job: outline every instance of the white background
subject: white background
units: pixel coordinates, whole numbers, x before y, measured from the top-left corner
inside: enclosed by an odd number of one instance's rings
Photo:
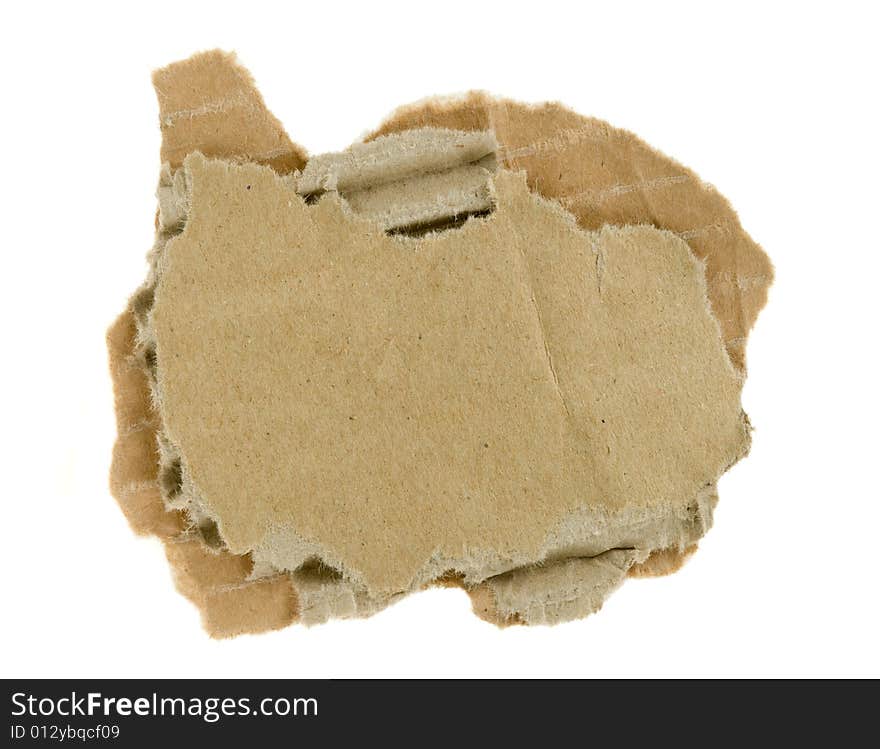
[[[3,476],[0,546],[3,568],[0,661],[1,676],[415,676],[880,675],[878,581],[878,276],[878,23],[869,3],[791,4],[681,4],[453,2],[265,4],[251,0],[190,6],[182,3],[6,5],[2,24],[2,310]],[[236,50],[293,139],[313,153],[343,148],[399,105],[430,95],[480,88],[529,102],[554,99],[623,127],[693,168],[732,201],[744,226],[774,260],[778,278],[751,338],[744,405],[756,428],[751,455],[722,478],[715,526],[685,569],[668,578],[628,581],[593,618],[553,627],[497,629],[475,618],[462,590],[435,590],[415,595],[375,617],[217,642],[203,634],[196,609],[175,592],[159,542],[134,536],[106,488],[114,423],[103,333],[147,270],[144,257],[152,241],[159,142],[157,107],[149,79],[151,69],[214,46]]]

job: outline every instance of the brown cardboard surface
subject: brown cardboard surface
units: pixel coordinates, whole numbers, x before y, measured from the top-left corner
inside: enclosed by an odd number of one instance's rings
[[[184,530],[186,523],[181,512],[167,512],[162,502],[157,479],[158,461],[156,439],[158,418],[152,407],[146,375],[141,364],[134,356],[134,343],[136,331],[134,316],[128,308],[110,328],[107,335],[111,375],[114,386],[118,436],[113,452],[110,476],[111,491],[136,533],[156,535],[162,538],[175,536]]]
[[[200,607],[206,629],[214,636],[229,636],[247,631],[263,631],[288,624],[290,617],[284,603],[287,576],[278,575],[270,585],[263,580],[242,581],[215,591],[216,575],[213,566],[228,570],[228,565],[253,566],[250,558],[211,552],[188,532],[192,525],[183,511],[167,509],[159,486],[158,419],[150,401],[149,377],[145,368],[143,342],[137,343],[137,318],[143,319],[152,303],[148,287],[138,292],[108,332],[108,343],[118,425],[118,431],[110,477],[111,491],[136,532],[156,535],[170,542],[184,541],[193,549],[201,546],[205,554],[200,565],[182,568],[184,558],[178,553],[168,553],[178,588]],[[195,150],[224,157],[270,164],[282,174],[303,167],[306,153],[290,141],[280,124],[267,110],[248,72],[237,64],[234,55],[216,51],[204,53],[155,72],[153,80],[159,102],[162,137],[162,159],[169,167],[178,166],[185,155]],[[178,213],[158,217],[158,241],[162,241],[163,228],[182,222],[186,206],[174,206]],[[172,170],[166,167],[159,191],[160,204],[170,209]]]
[[[297,191],[303,195],[335,191],[344,194],[402,180],[426,173],[444,172],[469,164],[481,163],[487,156],[494,156],[497,146],[494,135],[486,131],[469,132],[439,128],[423,128],[417,131],[403,131],[392,138],[378,137],[367,143],[356,143],[343,152],[319,155],[311,158],[297,178]]]
[[[687,241],[696,256],[705,260],[709,297],[730,354],[737,366],[744,366],[746,338],[766,300],[774,272],[768,257],[743,229],[733,208],[714,188],[702,182],[694,172],[652,148],[631,133],[594,118],[585,117],[555,103],[531,106],[473,91],[460,98],[429,100],[399,109],[366,140],[421,127],[492,131],[497,139],[499,165],[512,170],[525,169],[530,187],[542,195],[556,200],[576,217],[581,227],[593,229],[603,225],[648,224],[675,232]]]
[[[741,364],[745,337],[730,336],[738,324],[746,333],[763,302],[771,271],[765,256],[741,229],[726,201],[675,162],[651,150],[634,136],[552,105],[537,109],[472,93],[463,100],[427,103],[396,114],[379,133],[405,130],[408,124],[482,132],[501,144],[499,152],[480,157],[477,151],[456,162],[425,166],[425,150],[416,156],[414,170],[397,170],[386,148],[382,155],[388,171],[378,170],[364,183],[338,191],[350,208],[385,229],[414,223],[412,217],[432,211],[431,198],[449,185],[447,208],[467,194],[465,174],[472,175],[471,194],[479,197],[462,212],[479,214],[486,202],[486,174],[494,172],[497,160],[507,167],[525,168],[533,190],[559,199],[584,227],[649,221],[675,230],[698,256],[710,255],[709,297],[722,322],[730,355]],[[395,599],[369,597],[364,586],[310,561],[291,574],[276,574],[272,553],[287,545],[284,532],[259,550],[256,566],[251,555],[235,555],[222,548],[210,551],[192,532],[193,526],[209,521],[197,503],[180,502],[187,512],[166,510],[159,487],[158,463],[179,458],[149,403],[149,380],[154,377],[155,340],[137,339],[135,317],[144,333],[149,332],[153,277],[127,310],[107,335],[120,425],[111,479],[113,491],[137,531],[155,532],[192,553],[168,552],[179,588],[200,606],[207,629],[217,637],[283,626],[296,618],[311,624],[332,616],[369,614]],[[211,51],[157,72],[154,77],[162,115],[164,175],[159,192],[161,210],[155,257],[183,227],[190,207],[181,163],[190,152],[268,164],[295,184],[306,159],[265,107],[248,74],[227,54]],[[679,549],[691,549],[711,521],[712,502],[697,501],[683,514],[624,523],[625,532],[600,532],[592,544],[572,545],[570,523],[554,535],[557,546],[540,568],[546,571],[561,565],[553,580],[581,577],[581,584],[562,586],[580,602],[545,607],[540,617],[532,604],[551,590],[550,577],[531,601],[503,596],[499,614],[498,591],[530,589],[522,580],[537,579],[530,565],[500,571],[496,559],[479,559],[467,584],[461,574],[434,577],[470,587],[473,598],[490,602],[495,622],[557,620],[591,611],[609,588],[594,575],[595,565],[569,563],[603,553],[614,544],[640,535],[646,546],[631,558],[630,573],[670,570]],[[311,173],[322,175],[321,191],[333,186],[326,178],[339,173],[340,156],[314,158]],[[249,570],[247,579],[222,581],[229,569]],[[667,180],[658,172],[669,166],[682,170]],[[554,186],[550,178],[557,167],[564,167]],[[196,550],[203,556],[200,564],[191,563]],[[370,153],[370,143],[351,150]],[[699,223],[715,214],[714,223]],[[715,233],[729,240],[713,241]]]
[[[683,549],[675,548],[660,549],[654,552],[642,563],[633,565],[628,572],[631,577],[656,577],[668,575],[680,569],[684,564],[696,551],[698,547],[697,542]]]
[[[477,131],[492,130],[500,144],[498,158],[505,167],[526,169],[532,189],[545,196],[557,199],[588,229],[606,224],[647,223],[676,232],[687,241],[696,255],[706,260],[710,299],[733,362],[744,368],[747,336],[765,302],[773,277],[773,267],[763,250],[748,236],[728,202],[690,170],[644,143],[637,136],[597,119],[579,115],[556,103],[532,106],[474,91],[460,97],[430,99],[397,109],[366,141],[424,126]],[[635,565],[631,573],[651,575],[651,569],[669,569],[676,550],[667,550],[655,567]]]
[[[205,627],[212,636],[223,637],[278,628],[289,624],[297,615],[296,598],[286,575],[276,575],[268,580],[250,580],[253,564],[249,557],[222,552],[214,553],[187,531],[189,524],[183,512],[169,509],[163,504],[159,487],[156,425],[158,418],[150,403],[148,382],[142,361],[135,354],[135,316],[130,306],[110,328],[107,336],[117,413],[118,433],[111,469],[111,490],[134,530],[139,533],[155,535],[164,541],[178,590],[200,607]]]
[[[491,217],[421,239],[390,237],[369,221],[357,218],[332,197],[310,207],[269,168],[208,160],[195,154],[185,160],[191,210],[184,231],[168,242],[158,264],[159,279],[153,308],[161,415],[167,437],[180,450],[188,483],[234,553],[257,552],[280,568],[293,570],[316,556],[380,599],[421,586],[449,568],[473,577],[540,561],[606,524],[621,527],[686,513],[695,496],[745,451],[749,433],[738,402],[741,380],[720,344],[717,323],[707,306],[702,271],[682,239],[644,226],[583,233],[562,209],[531,194],[521,178],[503,171],[496,179],[497,205]]]
[[[254,566],[249,558],[225,553],[216,553],[206,548],[200,539],[183,537],[166,542],[166,554],[171,565],[178,590],[200,608],[205,628],[215,637],[231,637],[239,634],[266,631],[287,626],[299,617],[299,604],[295,589],[286,574],[254,580],[249,578]]]
[[[280,173],[292,172],[305,166],[305,152],[291,141],[280,122],[268,111],[248,71],[238,64],[234,55],[216,50],[199,54],[156,71],[153,75],[153,83],[159,103],[162,135],[161,160],[174,168],[179,167],[186,155],[196,149],[207,155],[246,160],[270,165]]]

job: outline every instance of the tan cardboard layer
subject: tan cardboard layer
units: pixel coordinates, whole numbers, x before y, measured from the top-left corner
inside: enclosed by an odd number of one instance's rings
[[[368,143],[356,143],[344,152],[319,155],[310,159],[296,181],[298,191],[302,196],[329,191],[347,193],[403,180],[427,173],[446,172],[468,164],[474,164],[494,155],[497,147],[494,135],[490,132],[471,132],[434,128],[423,128],[418,131],[402,132],[391,138],[377,138]]]
[[[587,229],[609,224],[648,223],[677,232],[686,239],[697,256],[706,260],[710,299],[721,324],[724,339],[733,362],[744,368],[747,336],[765,302],[774,271],[764,251],[746,234],[729,203],[688,169],[655,150],[630,133],[593,118],[581,116],[558,104],[530,106],[472,91],[462,97],[433,99],[400,108],[366,140],[416,128],[429,127],[494,132],[501,146],[498,154],[505,167],[526,169],[531,187],[546,197],[557,198]],[[669,569],[676,550],[667,551],[657,569]],[[641,565],[633,565],[632,574],[640,574]],[[643,573],[653,574],[649,564]]]
[[[451,568],[472,575],[491,568],[499,572],[543,559],[555,551],[549,539],[566,527],[565,549],[609,517],[617,526],[685,510],[747,448],[748,432],[739,403],[741,380],[724,351],[706,299],[702,269],[680,238],[647,227],[583,232],[560,207],[535,197],[517,175],[498,173],[496,212],[461,229],[416,240],[390,237],[331,198],[310,207],[268,167],[206,160],[196,154],[186,159],[190,214],[184,230],[164,247],[152,315],[157,343],[160,407],[167,438],[179,448],[188,474],[229,549],[239,554],[261,549],[280,568],[294,569],[316,555],[379,599],[414,589]]]
[[[469,589],[474,611],[481,618],[502,626],[513,624],[551,624],[583,617],[599,610],[607,596],[616,589],[626,576],[645,577],[667,574],[675,571],[696,548],[696,541],[708,532],[713,511],[718,499],[716,487],[712,485],[702,489],[689,508],[692,514],[689,523],[673,523],[663,532],[658,532],[663,523],[654,520],[652,533],[648,535],[631,532],[620,536],[619,547],[613,549],[606,543],[607,551],[580,556],[577,549],[571,549],[549,562],[520,568],[492,577]],[[640,537],[646,540],[639,545],[636,539]]]
[[[531,106],[473,91],[461,98],[428,100],[398,110],[366,140],[415,128],[428,127],[493,132],[498,142],[499,165],[512,170],[526,170],[529,186],[542,195],[556,200],[575,216],[582,228],[595,229],[603,225],[648,224],[673,231],[686,240],[697,257],[705,261],[709,297],[733,362],[744,367],[746,338],[766,300],[774,272],[768,257],[743,229],[728,201],[690,170],[647,145],[631,133],[594,118],[584,117],[556,103]]]
[[[283,592],[286,576],[280,576],[271,584],[245,581],[226,591],[214,590],[213,563],[225,569],[230,562],[250,568],[252,561],[226,552],[212,553],[189,534],[193,524],[183,512],[166,509],[159,486],[158,417],[150,402],[148,368],[143,343],[137,344],[137,318],[143,321],[152,303],[150,278],[107,334],[118,422],[118,435],[111,472],[111,490],[136,532],[155,534],[170,541],[178,539],[204,549],[204,563],[181,572],[182,557],[178,554],[168,554],[177,585],[201,609],[204,624],[211,635],[220,637],[286,626],[290,620],[271,593]],[[248,72],[229,54],[215,51],[199,55],[156,72],[153,79],[159,101],[163,160],[166,164],[158,198],[169,214],[157,217],[160,236],[166,228],[184,221],[186,205],[171,206],[173,171],[191,151],[268,164],[281,173],[291,172],[305,165],[305,151],[291,142],[279,123],[265,107]],[[137,440],[129,436],[149,423]],[[186,194],[179,183],[177,194]]]
[[[288,595],[284,594],[286,575],[274,575],[271,566],[225,552],[210,552],[189,534],[192,524],[181,511],[167,512],[159,490],[156,440],[160,442],[161,423],[149,404],[148,374],[154,353],[134,345],[135,316],[148,328],[145,316],[152,304],[152,280],[132,303],[140,312],[126,311],[107,335],[120,426],[111,479],[113,491],[136,530],[193,543],[210,555],[206,558],[225,568],[227,556],[250,570],[250,579],[230,591],[194,596],[210,632],[218,637],[286,625],[291,619]],[[188,153],[199,151],[215,156],[270,164],[280,173],[291,173],[305,164],[304,150],[292,144],[279,123],[267,111],[248,74],[230,55],[211,51],[157,72],[154,77],[162,113],[163,159],[176,169]],[[626,223],[644,220],[642,209],[618,197],[647,188],[649,192],[681,191],[680,182],[659,180],[642,186],[625,186],[633,167],[625,147],[629,138],[638,161],[646,150],[662,166],[683,167],[651,150],[632,136],[600,123],[614,136],[593,151],[583,145],[563,148],[563,142],[586,123],[598,123],[566,112],[576,122],[575,127],[561,130],[558,104],[549,108],[558,114],[543,121],[535,109],[510,102],[496,102],[496,109],[520,110],[521,119],[532,122],[531,133],[537,133],[535,154],[524,162],[534,190],[551,195],[552,182],[541,179],[553,171],[538,154],[558,150],[574,173],[567,176],[593,184],[600,174],[591,157],[616,151],[616,158],[600,160],[611,189],[600,187],[600,202],[590,210],[566,205],[585,226],[614,221]],[[396,115],[385,130],[399,131],[407,117],[417,115],[410,123],[436,127],[491,132],[508,146],[525,131],[521,126],[502,128],[490,124],[489,97],[475,93],[463,101],[427,104]],[[302,621],[317,621],[343,613],[363,615],[375,609],[375,603],[364,604],[362,592],[334,575],[316,574],[311,562],[295,573]],[[641,569],[658,573],[670,571],[679,547],[694,550],[686,525],[671,524],[666,536],[672,549],[655,552],[645,564],[632,566],[630,575]],[[769,280],[740,283],[742,274],[733,274],[732,293],[764,292]],[[165,181],[167,188],[164,202],[169,210],[168,195],[186,196],[185,186],[172,187],[172,178],[183,179],[183,170],[169,169]],[[677,230],[700,255],[699,241],[709,233],[696,223],[686,230]],[[165,224],[183,223],[188,206],[180,205],[165,217]],[[732,217],[731,234],[745,237],[731,209],[723,201],[722,219]],[[463,585],[462,574],[440,576],[435,583]],[[205,587],[213,591],[210,566],[200,565]],[[402,203],[393,195],[377,203],[398,211]],[[741,360],[735,349],[744,347],[745,339],[727,341],[733,358]],[[715,252],[730,253],[738,242],[716,243]],[[132,438],[138,430],[147,432],[154,439]],[[711,516],[694,515],[703,529]],[[381,209],[370,214],[380,225],[383,221]],[[520,155],[508,153],[504,162],[508,166]],[[271,586],[255,585],[267,576],[274,581]],[[702,219],[706,213],[697,202],[696,218]],[[679,203],[694,199],[689,188]],[[351,206],[368,216],[369,207]],[[621,202],[613,217],[607,208]],[[709,291],[716,309],[718,291]],[[199,578],[191,570],[182,579]],[[489,584],[471,590],[475,596]],[[494,172],[494,154],[491,164],[481,163]],[[519,148],[530,146],[520,137]],[[266,590],[283,593],[273,598]],[[180,567],[179,555],[171,563]],[[581,593],[591,595],[584,585]]]
[[[558,623],[584,617],[598,611],[610,593],[622,584],[635,561],[640,555],[636,551],[614,549],[593,557],[567,559],[548,566],[535,566],[497,576],[475,587],[470,592],[474,612],[481,618],[500,625],[521,624],[533,625]]]
[[[664,576],[675,572],[682,567],[687,560],[695,553],[698,547],[696,542],[682,549],[674,548],[661,549],[654,552],[642,563],[633,565],[628,572],[631,577],[653,577]]]
[[[256,580],[248,579],[253,565],[248,558],[224,553],[219,554],[209,551],[199,539],[183,538],[166,543],[166,553],[173,570],[178,589],[201,609],[205,628],[215,637],[226,637],[281,628],[298,619],[298,597],[288,576],[282,575]]]
[[[468,132],[426,128],[375,139],[369,143],[355,144],[344,152],[321,155],[310,159],[302,173],[292,180],[298,193],[312,199],[329,191],[338,193],[352,210],[389,232],[454,223],[470,215],[489,213],[493,206],[491,176],[496,167],[494,134],[484,132]]]
[[[269,165],[280,173],[288,173],[303,168],[306,158],[305,152],[291,141],[280,122],[268,111],[248,71],[236,63],[234,55],[215,50],[197,55],[154,72],[153,83],[159,103],[162,135],[161,160],[174,168],[179,167],[187,154],[196,149],[207,155],[253,161]]]
[[[110,476],[111,491],[136,533],[156,535],[163,538],[176,536],[185,529],[186,523],[182,513],[167,511],[162,501],[157,479],[156,433],[158,418],[152,407],[146,375],[141,364],[134,356],[135,324],[134,316],[129,309],[119,317],[109,330],[107,336],[110,370],[114,386],[118,436],[114,446]]]
[[[337,573],[323,569],[319,563],[308,563],[289,575],[296,591],[299,603],[299,621],[306,625],[313,625],[323,623],[333,618],[365,617],[376,613],[397,600],[397,595],[379,601],[370,597],[362,587],[345,579]]]
[[[135,354],[135,316],[130,306],[109,329],[107,337],[119,432],[111,470],[111,490],[134,530],[139,533],[155,535],[164,541],[178,589],[200,608],[206,630],[214,637],[230,637],[246,632],[257,632],[287,626],[297,615],[296,596],[286,575],[277,575],[268,580],[249,580],[253,565],[249,557],[233,555],[227,552],[211,553],[200,540],[187,533],[189,524],[181,511],[168,511],[162,501],[157,478],[156,433],[154,425],[159,420],[150,402],[148,384],[142,361]]]

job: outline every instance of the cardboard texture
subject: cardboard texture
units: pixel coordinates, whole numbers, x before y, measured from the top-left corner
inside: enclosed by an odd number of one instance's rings
[[[476,614],[498,624],[548,624],[593,613],[628,574],[666,574],[682,562],[711,524],[717,478],[748,449],[749,424],[739,405],[745,337],[765,297],[772,269],[723,199],[689,172],[627,134],[550,104],[539,109],[478,95],[401,110],[368,140],[344,152],[307,159],[265,107],[249,76],[229,55],[211,51],[155,73],[163,138],[157,233],[148,279],[107,335],[119,429],[110,486],[134,529],[163,538],[178,589],[200,608],[207,631],[221,637],[344,616],[366,616],[427,585],[459,585],[470,593]]]
[[[527,105],[474,92],[458,98],[429,100],[401,108],[365,140],[422,127],[443,128],[467,131],[492,131],[499,145],[498,162],[505,169],[525,171],[530,188],[546,197],[556,199],[584,228],[593,229],[606,225],[647,224],[675,232],[687,241],[694,254],[705,262],[709,298],[731,358],[739,367],[744,367],[747,336],[766,301],[774,270],[766,254],[743,230],[737,216],[725,198],[692,171],[648,146],[633,134],[594,118],[584,117],[556,103]]]
[[[250,73],[237,63],[233,55],[216,50],[197,55],[154,72],[153,83],[159,105],[160,125],[162,134],[161,161],[174,169],[180,166],[188,153],[195,149],[209,156],[246,160],[266,164],[280,173],[292,172],[305,166],[305,152],[291,141],[280,122],[269,112],[255,86]]]
[[[318,156],[309,160],[304,170],[294,181],[296,192],[311,199],[330,191],[339,195],[352,210],[387,231],[414,233],[455,223],[465,216],[488,212],[493,208],[491,174],[495,172],[497,142],[490,132],[466,132],[424,128],[419,130],[376,139],[369,143],[356,144],[343,153]]]

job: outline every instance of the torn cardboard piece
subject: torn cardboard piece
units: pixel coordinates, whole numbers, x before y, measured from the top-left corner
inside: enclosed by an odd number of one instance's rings
[[[320,621],[330,616],[343,614],[362,615],[370,613],[377,608],[375,601],[364,600],[363,591],[342,578],[338,573],[332,570],[327,575],[327,569],[316,575],[314,571],[322,567],[311,560],[296,572],[288,575],[277,575],[265,560],[258,560],[255,569],[249,555],[237,557],[221,549],[208,552],[209,558],[222,566],[224,557],[243,559],[251,568],[251,578],[236,589],[242,597],[228,596],[211,596],[212,605],[230,607],[225,616],[210,615],[206,609],[206,596],[193,596],[202,609],[207,628],[215,635],[224,636],[243,631],[256,631],[271,627],[282,626],[297,617],[306,622]],[[425,177],[446,179],[452,176],[452,187],[460,187],[461,183],[455,184],[455,174],[457,167],[453,165],[444,171],[432,172],[424,167],[419,167],[414,175],[400,175],[390,169],[387,180],[379,173],[378,184],[371,184],[366,188],[339,194],[350,208],[371,219],[385,228],[394,228],[391,224],[382,224],[382,210],[398,210],[402,194],[413,195],[416,190],[398,191],[395,198],[395,181],[401,185],[414,178],[418,184],[426,184]],[[170,133],[163,127],[163,139],[171,143],[170,136],[181,153],[199,150],[215,155],[231,157],[238,161],[256,161],[266,163],[265,154],[248,152],[248,148],[256,141],[249,139],[247,131],[235,128],[229,131],[232,135],[218,145],[211,128],[186,127]],[[189,106],[190,110],[202,109],[191,114],[194,120],[204,117],[214,118],[212,113],[221,111],[229,104],[223,90],[215,89],[208,95],[198,92],[198,88],[191,85],[193,79],[187,80],[186,70],[191,69],[200,69],[201,63],[194,65],[192,60],[172,67],[176,74],[171,76],[175,85],[189,86],[187,96],[190,102],[195,98],[201,97],[201,104]],[[277,616],[278,606],[267,606],[264,620],[242,618],[241,612],[252,612],[266,605],[265,595],[261,597],[259,584],[264,579],[291,580],[295,591],[293,599],[296,603],[286,609],[288,613],[283,616]],[[187,192],[182,183],[182,171],[169,168],[163,181],[166,188],[171,188],[174,180],[178,182],[177,189],[168,190],[164,202],[160,191],[160,204],[168,204],[168,195],[186,196]],[[181,204],[173,210],[166,210],[165,224],[178,224],[167,232],[165,239],[176,234],[189,207]],[[228,71],[215,71],[209,76],[213,81],[231,77],[238,81],[245,81],[262,108],[262,101],[254,90],[248,74],[239,69],[233,75]],[[494,169],[495,156],[485,156],[474,161],[468,160],[464,168],[486,169],[490,174]],[[151,370],[151,359],[155,357],[155,352],[150,352],[146,341],[140,341],[141,350],[134,359],[144,363],[147,371]],[[377,193],[380,198],[376,203],[381,209],[370,214],[369,200],[360,205],[354,196],[359,193],[366,196]],[[515,620],[519,617],[524,620],[529,619],[530,614],[521,614],[511,609],[509,601],[503,615],[494,619],[500,622]],[[236,67],[230,56],[214,54],[209,56],[214,66]],[[687,533],[667,537],[668,543],[676,548],[685,548],[690,537]],[[567,564],[565,554],[577,554],[576,550],[561,551],[560,559],[545,561],[544,568]],[[142,454],[143,462],[156,468],[155,451],[144,450]],[[475,121],[465,126],[472,130],[487,130],[489,120]],[[152,304],[150,287],[136,306],[148,309]],[[586,584],[577,588],[579,597],[586,601],[591,597],[590,586]],[[289,164],[274,167],[280,174],[293,171]],[[262,115],[254,120],[254,128],[259,129],[266,123]],[[475,599],[481,590],[490,588],[488,583],[484,583],[473,589]],[[437,579],[438,583],[448,579],[461,580],[461,576],[447,575]],[[523,569],[521,573],[515,570],[501,574],[509,576],[528,573],[528,569]],[[577,606],[562,607],[569,612],[585,611]],[[432,189],[423,190],[424,195],[431,199]],[[334,163],[333,156],[322,159],[326,163]],[[558,617],[568,616],[557,606]],[[212,127],[222,129],[222,125],[212,120]],[[298,176],[294,172],[289,178],[294,184]],[[208,575],[205,584],[209,587],[214,584]],[[708,518],[700,520],[705,530],[706,521],[712,517],[710,513]],[[176,556],[171,562],[179,567],[180,561]],[[293,146],[291,152],[302,154],[300,149]],[[185,588],[181,583],[181,576],[178,570],[178,585]],[[567,569],[576,569],[579,565],[568,565]],[[277,127],[274,132],[278,132],[277,120],[271,119]],[[590,580],[590,575],[585,573],[585,581]],[[315,159],[315,168],[322,163]],[[186,532],[192,534],[192,524]],[[473,210],[479,216],[483,211]],[[142,327],[146,327],[142,314]],[[253,595],[246,592],[253,588]],[[163,112],[170,111],[164,105]],[[434,190],[438,194],[442,194],[442,190]],[[117,391],[121,388],[117,379]],[[441,127],[448,123],[438,122]],[[175,105],[181,110],[186,107]],[[419,202],[413,201],[418,209]],[[483,573],[490,573],[488,567]],[[479,179],[484,179],[481,171]],[[491,135],[498,134],[490,130]],[[453,137],[462,137],[460,133]],[[311,591],[318,591],[317,596]],[[533,616],[531,621],[538,621]],[[224,146],[228,152],[223,152]],[[324,168],[325,176],[328,170]]]

